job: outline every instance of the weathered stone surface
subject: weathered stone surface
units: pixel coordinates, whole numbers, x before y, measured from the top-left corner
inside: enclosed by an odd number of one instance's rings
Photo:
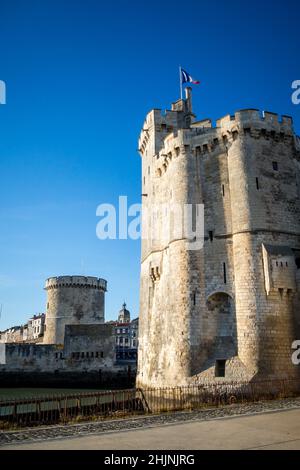
[[[174,104],[171,111],[152,110],[147,116],[139,139],[139,148],[142,159],[142,186],[144,214],[141,271],[139,348],[137,385],[159,387],[183,385],[205,381],[215,381],[216,361],[226,360],[225,380],[254,380],[258,378],[286,378],[299,376],[299,368],[291,363],[291,343],[300,337],[300,163],[299,140],[294,134],[291,118],[267,112],[262,115],[258,110],[242,110],[218,120],[215,128],[208,119],[194,124],[190,96]],[[187,250],[187,238],[183,235],[161,237],[167,221],[162,210],[154,219],[149,215],[154,204],[205,204],[205,240],[203,250]],[[149,238],[149,226],[160,235],[154,239]]]
[[[46,282],[45,288],[47,292],[47,302],[46,323],[44,341],[45,344],[63,344],[66,325],[78,324],[100,324],[104,323],[104,303],[106,287],[106,280],[93,277],[75,276],[60,276],[62,277],[49,278]]]
[[[28,343],[20,344],[1,344],[0,371],[0,381],[2,385],[11,386],[17,385],[42,386],[80,384],[84,386],[89,384],[110,386],[133,385],[136,371],[135,364],[129,365],[125,363],[121,365],[116,363],[115,346],[115,338],[112,324],[99,324],[93,325],[87,324],[85,325],[66,325],[65,329],[64,346]]]

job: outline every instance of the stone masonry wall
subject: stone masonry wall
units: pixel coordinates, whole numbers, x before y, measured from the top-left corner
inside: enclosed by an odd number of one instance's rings
[[[214,129],[209,119],[187,125],[184,115],[192,116],[191,104],[184,100],[164,114],[159,110],[152,111],[146,118],[139,142],[142,159],[143,232],[149,234],[150,225],[157,230],[158,236],[154,239],[147,237],[142,244],[138,386],[173,386],[219,380],[215,375],[217,360],[226,360],[225,380],[257,380],[261,378],[293,378],[299,376],[299,369],[291,364],[292,340],[299,338],[300,309],[299,294],[300,242],[300,158],[291,118],[268,113],[263,116],[256,110],[244,110],[220,119]],[[154,219],[147,215],[154,204],[184,203],[204,204],[205,228],[204,246],[202,250],[188,250],[185,234],[162,238],[167,220],[162,210]],[[267,246],[270,252],[278,252],[277,258],[271,258],[269,276],[273,283],[269,291],[264,264],[263,246]],[[281,273],[279,269],[288,269],[288,276]]]
[[[117,365],[115,359],[115,339],[112,325],[106,324],[100,325],[70,325],[66,327],[64,346],[36,344],[1,344],[0,367],[0,377],[1,383],[10,386],[23,384],[36,386],[75,385],[90,385],[125,386],[132,385],[135,375],[135,369],[126,365]]]

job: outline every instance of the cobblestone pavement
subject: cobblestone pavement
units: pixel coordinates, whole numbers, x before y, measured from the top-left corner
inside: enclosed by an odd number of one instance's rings
[[[116,420],[89,422],[78,424],[42,426],[15,431],[0,431],[0,446],[18,443],[43,441],[64,438],[78,437],[91,434],[99,434],[117,431],[139,429],[190,421],[204,421],[222,418],[284,410],[300,408],[300,397],[270,401],[231,405],[215,408],[197,410],[185,412],[180,412],[168,413],[157,415],[149,415]]]

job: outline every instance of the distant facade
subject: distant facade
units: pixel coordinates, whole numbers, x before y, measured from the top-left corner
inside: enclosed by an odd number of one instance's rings
[[[292,342],[300,337],[300,141],[293,131],[292,118],[268,112],[261,113],[254,109],[242,110],[219,119],[214,127],[210,120],[196,121],[192,110],[191,89],[186,89],[186,98],[173,103],[171,110],[164,112],[155,108],[148,114],[142,128],[139,141],[142,169],[143,214],[151,214],[151,207],[161,204],[204,204],[204,220],[205,236],[203,249],[190,249],[195,239],[188,239],[184,233],[170,239],[142,237],[141,285],[140,290],[140,324],[137,386],[163,387],[223,381],[254,381],[264,379],[298,379],[300,368],[292,363]],[[161,215],[152,220],[148,215],[143,222],[143,233],[154,227],[154,233],[162,233],[167,219]]]
[[[44,330],[45,320],[45,313],[35,315],[30,318],[26,324],[19,326],[12,327],[0,333],[0,343],[15,343],[30,342],[43,341]]]
[[[5,330],[0,333],[0,342],[3,343],[15,343],[22,342],[23,340],[23,332],[24,326],[15,326]]]
[[[43,338],[44,334],[45,324],[45,313],[41,313],[43,314],[35,315],[29,320],[28,325],[28,336],[27,341],[29,341],[32,339],[37,340],[35,339]],[[23,339],[24,337],[24,331],[23,333]]]
[[[130,318],[130,311],[126,309],[126,303],[124,303],[119,313],[117,322],[109,322],[113,325],[115,341],[116,359],[117,362],[129,361],[136,362],[137,360],[138,338],[138,318],[131,321]]]

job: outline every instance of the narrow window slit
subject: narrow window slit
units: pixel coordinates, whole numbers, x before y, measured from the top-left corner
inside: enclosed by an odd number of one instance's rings
[[[227,275],[226,264],[224,261],[223,265],[223,269],[224,283],[225,285],[227,282]]]

